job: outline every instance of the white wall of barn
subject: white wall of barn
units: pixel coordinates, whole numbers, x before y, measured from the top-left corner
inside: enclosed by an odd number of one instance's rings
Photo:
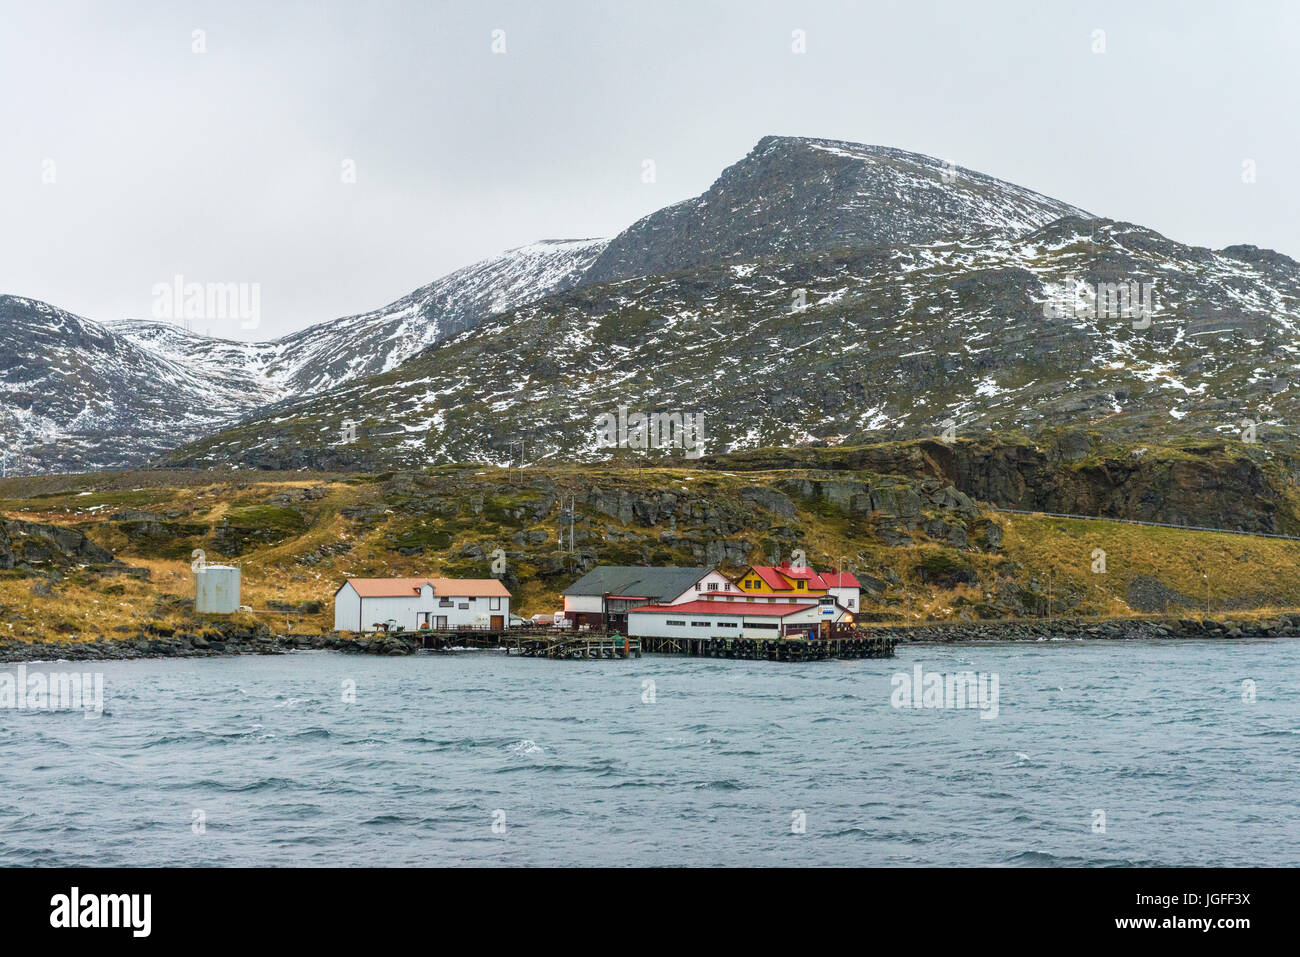
[[[649,613],[632,610],[628,617],[628,634],[632,636],[662,637],[705,638],[728,636],[739,637],[740,628],[731,627],[717,628],[715,622],[719,620],[716,616],[699,613],[692,615],[685,613]],[[685,621],[684,625],[668,625],[667,621]],[[705,626],[692,625],[692,622],[708,622]],[[724,619],[739,622],[739,618]]]
[[[730,637],[771,638],[779,636],[781,629],[767,626],[778,625],[781,620],[775,616],[762,616],[720,615],[703,611],[694,613],[662,612],[646,613],[634,611],[629,614],[628,633],[633,636],[704,638]],[[668,624],[672,621],[684,622],[680,625]]]
[[[489,626],[492,616],[502,616],[503,627],[509,627],[509,598],[505,596],[477,597],[439,596],[428,594],[360,598],[351,585],[346,585],[335,598],[335,629],[351,631],[374,631],[376,624],[384,624],[390,619],[408,631],[418,631],[423,613],[428,613],[431,626],[436,627],[439,617],[446,617],[446,627]],[[451,605],[441,604],[445,597]]]
[[[789,626],[795,625],[805,629],[815,629],[821,620],[836,622],[843,619],[844,613],[837,608],[832,616],[822,615],[819,606],[812,605],[784,617],[735,614],[722,616],[716,612],[698,611],[693,613],[632,611],[629,615],[628,633],[632,636],[655,637],[712,638],[719,637],[770,638],[780,637]],[[719,602],[719,609],[735,607],[734,603]],[[679,625],[669,625],[670,621],[684,622]]]
[[[358,631],[360,627],[360,597],[351,585],[346,583],[335,596],[334,621],[334,631]]]

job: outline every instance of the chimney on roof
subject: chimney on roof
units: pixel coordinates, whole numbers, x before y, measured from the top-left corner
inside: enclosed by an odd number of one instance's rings
[[[779,567],[783,569],[788,569],[792,568],[788,559],[782,561]]]

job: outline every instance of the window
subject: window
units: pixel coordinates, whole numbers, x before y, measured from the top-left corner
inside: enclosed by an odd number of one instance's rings
[[[702,588],[702,582],[696,582],[695,587],[696,592],[704,590]]]
[[[463,602],[458,605],[459,610],[467,610],[470,608],[470,604],[467,602]]]
[[[692,621],[691,624],[692,627],[711,627],[711,623],[707,621]]]
[[[717,591],[719,588],[719,584],[716,582],[710,582],[708,585],[708,591]]]
[[[669,626],[684,626],[686,622],[683,620],[666,620],[665,624]]]
[[[852,610],[855,606],[856,600],[851,598],[847,600],[847,607]]]
[[[745,622],[745,628],[750,629],[778,629],[779,625],[775,623],[759,622]]]
[[[738,628],[738,623],[734,622],[720,621],[716,623],[717,627],[722,628]]]
[[[796,589],[803,590],[805,587],[805,583],[802,579],[796,582]]]
[[[439,607],[450,608],[448,607],[453,607],[454,603],[451,598],[444,597],[439,599]]]
[[[501,597],[491,597],[490,600],[490,610],[501,610]]]

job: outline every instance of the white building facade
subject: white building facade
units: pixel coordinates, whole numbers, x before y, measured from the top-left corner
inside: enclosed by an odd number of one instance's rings
[[[635,637],[731,638],[774,638],[818,633],[822,622],[835,623],[853,620],[847,610],[835,603],[783,603],[779,604],[698,600],[679,604],[647,606],[630,610],[628,614],[628,635]]]
[[[746,596],[730,579],[715,569],[709,572],[666,604],[681,604],[698,600],[727,600],[742,599]]]
[[[389,579],[348,579],[335,594],[335,630],[361,633],[385,629],[411,631],[447,629],[504,630],[510,626],[510,593],[498,579],[393,578]]]

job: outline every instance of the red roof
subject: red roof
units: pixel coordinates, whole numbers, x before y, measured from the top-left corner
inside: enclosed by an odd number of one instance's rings
[[[435,595],[443,597],[511,597],[510,593],[498,579],[399,578],[375,579],[348,578],[345,583],[351,585],[360,597],[402,597],[418,595],[424,583],[432,584]]]
[[[822,573],[820,577],[826,583],[827,587],[860,587],[860,583],[854,574],[845,572],[842,573],[833,572],[829,573]]]
[[[778,569],[772,566],[752,566],[752,570],[771,588],[775,590],[790,590],[790,583],[782,577]]]
[[[819,607],[813,603],[769,603],[728,601],[724,602],[702,600],[686,602],[675,605],[661,605],[643,606],[629,610],[629,614],[644,613],[677,613],[688,614],[703,613],[717,615],[742,616],[775,616],[784,617],[796,612],[805,611]]]
[[[816,590],[823,589],[827,587],[820,575],[809,567],[794,568],[786,564],[779,566],[751,566],[753,571],[772,589],[780,591],[792,591],[791,582],[799,580],[806,581],[809,589]]]

